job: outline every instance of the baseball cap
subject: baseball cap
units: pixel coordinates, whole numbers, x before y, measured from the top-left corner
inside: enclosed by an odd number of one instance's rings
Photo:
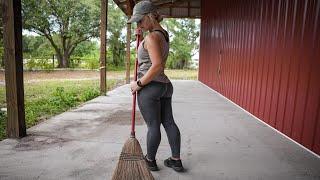
[[[143,18],[145,14],[147,14],[156,10],[156,8],[151,2],[147,0],[144,0],[140,2],[135,5],[133,9],[133,14],[129,20],[128,19],[127,23],[138,22]]]

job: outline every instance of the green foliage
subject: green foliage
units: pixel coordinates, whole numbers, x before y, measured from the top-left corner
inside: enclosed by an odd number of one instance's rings
[[[22,12],[24,28],[47,38],[55,51],[56,55],[59,60],[59,67],[69,66],[68,65],[69,58],[79,43],[89,40],[90,38],[99,36],[99,20],[100,16],[99,1],[71,0],[66,0],[62,1],[58,0],[22,0]]]
[[[3,44],[4,43],[0,42],[0,68],[4,68],[4,51]]]
[[[172,19],[166,19],[163,23],[164,27],[169,31],[170,35],[170,53],[167,62],[167,67],[173,69],[182,69],[187,68],[190,66],[192,55],[193,57],[193,52],[198,51],[199,46],[197,40],[199,36],[199,28],[194,19],[178,19],[180,20]]]
[[[53,67],[52,59],[48,58],[35,58],[31,57],[30,59],[25,59],[26,63],[24,64],[24,68],[28,70],[36,70],[40,69],[47,70],[51,70],[55,69]]]
[[[36,70],[38,69],[51,70],[55,67],[53,67],[52,59],[54,54],[55,54],[54,50],[48,41],[44,37],[40,36],[23,35],[23,50],[24,64],[24,68],[28,70]],[[56,61],[55,65],[56,67],[57,63]]]
[[[86,57],[85,58],[85,62],[86,60],[85,66],[87,69],[91,69],[91,70],[95,69],[99,69],[100,61],[99,63],[99,58],[97,57],[92,56],[88,56]]]
[[[98,96],[99,96],[100,92],[99,91],[97,88],[89,88],[84,91],[83,92],[80,96],[80,98],[79,96],[80,101],[84,102],[92,99]]]
[[[91,70],[95,69],[99,69],[100,65],[99,58],[99,51],[97,50],[93,50],[89,53],[91,54],[84,55],[83,57],[76,57],[78,58],[80,62],[77,67],[79,67],[87,69],[91,69]],[[74,59],[74,57],[73,57],[70,59]]]
[[[40,121],[48,118],[52,116],[63,112],[84,102],[92,99],[100,95],[99,88],[99,80],[84,80],[82,81],[59,81],[49,82],[35,83],[26,84],[25,89],[25,106],[26,124],[27,128],[28,128],[36,124]],[[0,112],[0,140],[5,137],[6,114],[4,112]],[[107,85],[109,91],[112,88],[117,84],[117,80],[108,80]],[[4,97],[0,96],[0,106],[1,108],[5,106],[5,101]],[[4,89],[0,85],[0,95],[5,94]]]
[[[47,40],[45,37],[39,36],[24,35],[23,38],[23,54],[24,58],[27,57],[31,56],[34,57],[52,57],[55,53],[55,52],[51,45]]]
[[[99,48],[99,44],[98,46],[97,42],[93,41],[85,41],[83,42],[82,42],[76,47],[74,51],[73,56],[79,57],[83,57],[85,56],[94,54],[94,55],[98,54],[100,49]]]
[[[1,139],[6,136],[6,122],[7,116],[5,112],[0,110],[0,139]]]
[[[174,69],[167,69],[166,68],[165,73],[170,79],[185,80],[195,80],[199,79],[197,78],[198,74],[198,71],[193,69],[180,69],[182,70]]]
[[[75,57],[74,56],[70,57],[70,62],[69,67],[72,68],[77,68],[81,67],[81,66],[83,62],[83,58],[79,57]]]
[[[108,49],[111,53],[108,59],[108,60],[112,62],[113,65],[117,67],[120,66],[124,66],[125,57],[125,53],[126,37],[125,35],[121,33],[126,27],[126,21],[127,19],[125,15],[116,5],[113,1],[109,1],[108,4],[108,32],[110,35],[107,40],[108,40]]]
[[[63,108],[68,107],[72,107],[76,105],[76,96],[78,95],[74,93],[76,92],[65,92],[64,87],[57,87],[51,99],[49,99],[49,102],[53,104],[55,106],[61,106]]]

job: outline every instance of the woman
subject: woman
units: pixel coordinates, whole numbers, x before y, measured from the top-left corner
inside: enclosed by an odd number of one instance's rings
[[[159,170],[155,158],[161,140],[160,127],[161,123],[163,125],[166,131],[171,149],[172,156],[164,161],[165,166],[170,167],[179,172],[184,171],[180,157],[180,145],[181,143],[180,132],[174,121],[172,113],[172,98],[173,88],[171,83],[167,76],[163,73],[169,50],[169,34],[163,29],[159,23],[162,19],[150,1],[141,1],[134,6],[133,14],[128,23],[136,22],[138,27],[144,32],[149,31],[149,33],[140,44],[138,48],[138,81],[131,82],[131,89],[132,93],[138,92],[138,102],[139,108],[146,123],[148,128],[147,137],[147,153],[145,157],[147,163],[150,170],[155,171]]]

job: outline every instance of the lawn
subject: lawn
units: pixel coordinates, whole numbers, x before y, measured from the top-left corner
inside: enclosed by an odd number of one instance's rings
[[[28,128],[36,124],[40,121],[44,120],[54,115],[61,113],[79,105],[82,103],[99,96],[99,80],[69,80],[67,81],[44,81],[36,83],[28,83],[24,85],[25,91],[25,110],[26,124],[27,128]],[[3,139],[5,136],[5,114],[2,112],[0,115],[0,139]],[[5,107],[5,90],[4,86],[0,86],[0,106],[1,108]],[[118,81],[114,80],[108,80],[107,86],[108,90],[116,86]]]

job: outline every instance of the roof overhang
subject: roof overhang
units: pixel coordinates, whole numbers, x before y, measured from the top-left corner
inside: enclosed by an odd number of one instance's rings
[[[158,8],[158,12],[166,18],[200,18],[201,14],[200,12],[201,6],[201,0],[149,0]],[[142,0],[113,0],[124,13],[128,16],[132,15],[132,10],[135,4]]]

